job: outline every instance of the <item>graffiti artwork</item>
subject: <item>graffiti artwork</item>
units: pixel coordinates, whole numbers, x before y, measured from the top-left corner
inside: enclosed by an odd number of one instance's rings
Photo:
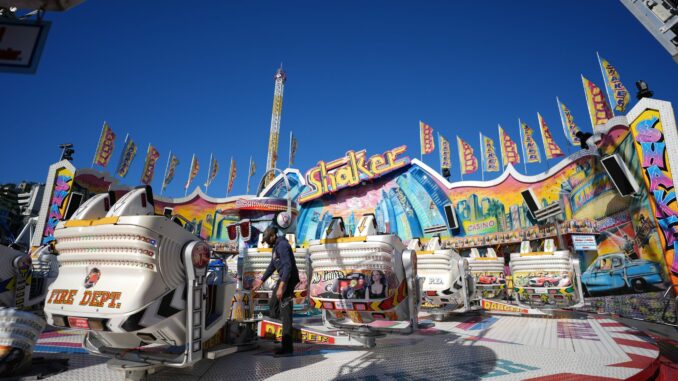
[[[69,168],[65,167],[58,170],[56,173],[51,199],[49,205],[49,211],[43,232],[41,244],[46,244],[54,240],[53,234],[58,222],[62,220],[65,214],[68,198],[70,194],[71,188],[73,182],[74,174]]]
[[[671,264],[670,268],[674,275],[678,275],[678,262],[674,254],[678,248],[678,204],[676,200],[676,194],[674,181],[667,152],[666,142],[664,138],[662,122],[658,110],[647,109],[637,118],[632,122],[630,127],[635,138],[635,144],[643,171],[643,177],[648,190],[652,196],[654,217],[662,233],[660,237],[664,252],[666,262]]]

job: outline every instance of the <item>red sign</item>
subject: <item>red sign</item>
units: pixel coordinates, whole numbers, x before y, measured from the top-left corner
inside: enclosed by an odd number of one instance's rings
[[[83,329],[89,329],[89,326],[87,318],[73,317],[68,317],[69,326],[72,328]]]

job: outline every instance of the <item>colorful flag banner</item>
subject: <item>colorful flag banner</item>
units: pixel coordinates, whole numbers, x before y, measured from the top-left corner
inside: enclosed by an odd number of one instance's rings
[[[191,165],[189,169],[189,176],[187,181],[185,185],[185,191],[187,191],[190,185],[193,180],[197,175],[199,171],[200,166],[198,161],[194,154],[192,157]]]
[[[451,169],[451,152],[450,145],[449,141],[445,139],[442,135],[438,135],[439,139],[439,144],[440,162],[441,170],[444,168]]]
[[[459,153],[461,175],[472,174],[478,170],[478,163],[477,159],[474,155],[474,151],[472,147],[466,142],[457,136],[457,140]]]
[[[137,152],[137,147],[133,140],[129,138],[128,134],[125,140],[125,145],[118,164],[116,169],[116,173],[122,178],[125,177]]]
[[[433,134],[433,129],[428,125],[420,121],[420,135],[421,151],[421,155],[429,154],[433,152],[435,148],[435,142]]]
[[[495,172],[499,171],[499,162],[493,140],[490,138],[481,134],[481,138],[483,146],[484,162],[484,168],[485,172]]]
[[[615,67],[611,65],[608,61],[598,56],[599,63],[604,77],[608,97],[610,98],[610,105],[615,110],[624,113],[630,101],[630,94],[620,80],[619,75]]]
[[[575,123],[572,115],[569,109],[561,102],[557,96],[558,107],[565,136],[572,145],[576,146],[580,146],[580,141],[576,134],[581,131]]]
[[[551,159],[565,156],[562,150],[557,144],[554,139],[547,125],[541,115],[538,112],[538,119],[539,123],[544,146],[545,153],[546,159]]]
[[[116,135],[113,131],[109,126],[107,122],[104,122],[101,133],[97,148],[95,152],[93,163],[102,167],[106,167],[110,161],[114,148],[114,144]]]
[[[175,174],[176,168],[179,163],[179,161],[175,154],[171,154],[171,151],[170,154],[161,190],[161,194],[173,179]]]
[[[519,154],[517,150],[517,144],[504,132],[503,128],[499,124],[499,132],[500,146],[502,158],[503,167],[506,167],[509,163],[516,164],[520,163],[520,158]]]
[[[582,76],[582,80],[584,88],[591,121],[593,127],[604,124],[614,116],[600,88],[592,82]]]
[[[290,140],[289,161],[289,167],[292,167],[294,164],[295,157],[297,149],[297,140],[295,136],[290,131]]]
[[[247,194],[249,194],[250,190],[250,181],[251,177],[255,174],[256,170],[256,166],[254,160],[253,162],[252,157],[250,157],[250,162],[248,175],[247,184]]]
[[[541,162],[540,152],[537,143],[533,137],[534,133],[533,129],[519,119],[519,123],[520,129],[522,136],[522,142],[524,150],[524,157],[526,163],[532,163]]]
[[[154,172],[156,163],[160,155],[156,148],[149,144],[148,151],[147,149],[147,154],[144,167],[142,174],[141,181],[143,184],[148,185],[151,183],[154,176]]]
[[[229,173],[229,178],[228,182],[227,195],[231,192],[236,176],[236,166],[235,161],[232,157],[231,160],[231,165]]]
[[[209,187],[216,177],[218,173],[219,167],[218,161],[216,159],[212,154],[211,157],[207,180],[205,184],[205,187]]]

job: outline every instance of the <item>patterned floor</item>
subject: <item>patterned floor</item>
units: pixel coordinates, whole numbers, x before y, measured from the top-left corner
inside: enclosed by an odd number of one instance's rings
[[[335,380],[349,381],[406,380],[481,379],[502,380],[574,380],[645,379],[653,374],[658,363],[659,351],[654,340],[645,334],[613,320],[584,315],[553,318],[543,318],[491,315],[481,315],[456,318],[406,336],[392,335],[377,340],[377,346],[371,349],[298,345],[296,355],[290,358],[273,358],[272,353],[276,348],[274,343],[262,342],[258,349],[229,356],[213,361],[204,360],[191,369],[164,369],[150,376],[150,380],[221,380],[225,379],[252,380]],[[87,355],[80,347],[81,333],[74,331],[54,331],[43,334],[35,355],[50,358],[69,358],[70,370],[53,376],[49,380],[123,380],[123,373],[105,368],[106,359]]]

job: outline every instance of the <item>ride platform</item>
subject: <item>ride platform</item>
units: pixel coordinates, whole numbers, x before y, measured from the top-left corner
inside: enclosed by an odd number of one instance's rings
[[[272,341],[260,340],[258,348],[213,360],[203,360],[191,369],[164,368],[149,376],[149,380],[343,380],[481,380],[650,380],[658,372],[660,351],[655,340],[643,332],[611,319],[593,315],[562,312],[540,317],[500,315],[485,313],[455,317],[408,335],[393,335],[377,338],[375,348],[367,348],[320,344],[297,344],[294,357],[274,358],[273,353],[279,346]],[[51,331],[43,334],[36,349],[35,357],[69,360],[69,370],[50,376],[49,380],[78,380],[119,381],[124,379],[124,372],[107,369],[105,358],[88,355],[80,346],[83,334],[76,331]],[[295,323],[323,331],[318,316],[309,318],[295,318]]]

